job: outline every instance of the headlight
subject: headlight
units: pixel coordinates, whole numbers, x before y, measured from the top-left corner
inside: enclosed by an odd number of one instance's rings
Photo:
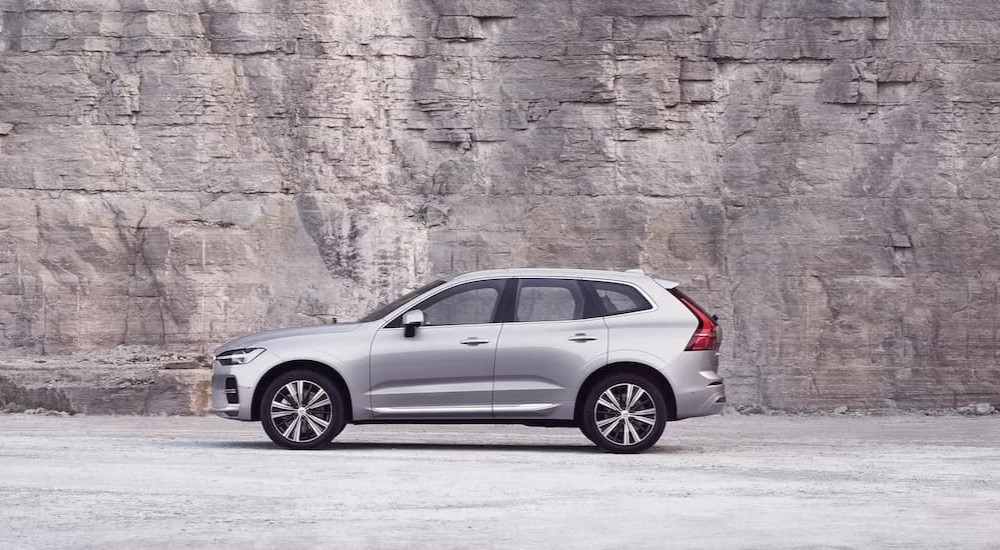
[[[265,348],[246,348],[226,351],[218,355],[216,359],[221,364],[227,366],[247,364],[264,352]]]

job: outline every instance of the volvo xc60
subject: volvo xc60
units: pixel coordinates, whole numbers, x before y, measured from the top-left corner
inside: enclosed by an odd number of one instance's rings
[[[622,454],[646,450],[660,439],[666,422],[720,413],[725,403],[724,380],[718,373],[721,332],[714,318],[678,289],[678,283],[645,275],[638,269],[626,272],[555,269],[509,269],[476,272],[429,283],[368,314],[357,322],[262,332],[234,340],[217,349],[213,369],[213,412],[225,418],[260,422],[274,443],[290,449],[314,449],[328,444],[349,423],[433,422],[444,423],[517,423],[526,425],[579,427],[585,436],[602,449]]]

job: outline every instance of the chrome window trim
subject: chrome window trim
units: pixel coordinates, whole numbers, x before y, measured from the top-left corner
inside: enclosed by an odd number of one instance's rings
[[[554,275],[532,274],[497,276],[496,273],[473,278],[464,278],[459,281],[450,281],[433,289],[429,293],[416,297],[382,319],[381,324],[377,330],[382,330],[397,317],[410,310],[415,305],[440,293],[464,284],[491,280],[504,281],[526,279],[544,279],[606,282],[625,285],[634,289],[642,295],[651,306],[651,308],[625,313],[595,317],[602,319],[613,317],[620,318],[657,311],[660,307],[656,300],[652,299],[648,292],[633,282],[612,277],[573,275]],[[550,321],[528,321],[522,322],[516,321],[512,323],[564,322],[571,321],[582,321],[587,319],[580,319],[576,320]],[[650,278],[651,284],[657,284],[654,279]],[[472,325],[445,325],[449,326],[474,326]]]

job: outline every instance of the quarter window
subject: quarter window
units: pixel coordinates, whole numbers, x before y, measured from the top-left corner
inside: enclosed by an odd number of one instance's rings
[[[598,297],[605,315],[614,315],[651,309],[651,305],[637,289],[628,285],[615,283],[592,281],[591,284]]]
[[[514,320],[520,322],[573,320],[583,318],[585,301],[578,282],[572,280],[522,279],[519,284]]]

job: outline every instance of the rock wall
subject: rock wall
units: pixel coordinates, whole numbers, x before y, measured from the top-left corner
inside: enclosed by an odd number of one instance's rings
[[[991,0],[322,0],[0,0],[0,349],[51,354],[138,344],[201,352],[237,334],[262,328],[348,319],[431,276],[503,266],[637,267],[676,278],[722,318],[726,339],[723,354],[732,402],[792,409],[819,407],[939,407],[1000,400],[1000,142],[1000,5]]]

